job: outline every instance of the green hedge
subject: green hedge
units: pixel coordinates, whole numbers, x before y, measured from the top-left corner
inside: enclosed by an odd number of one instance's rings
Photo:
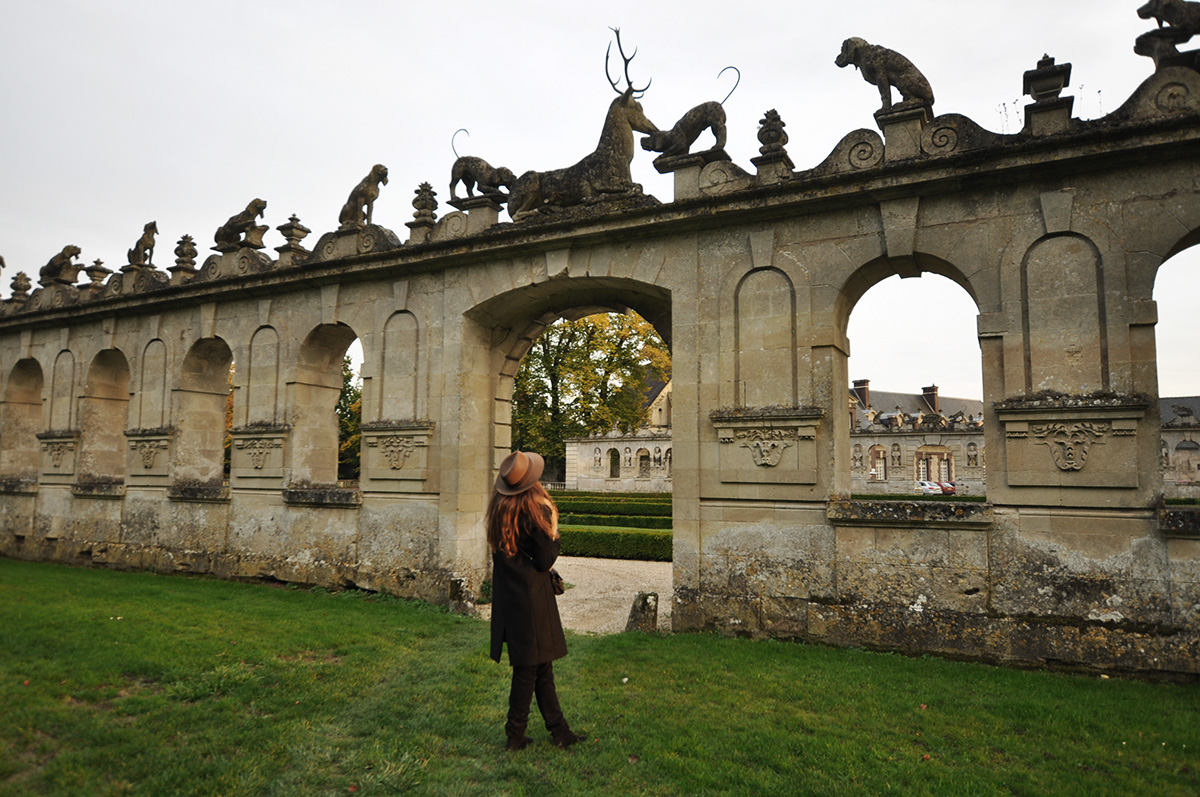
[[[566,556],[576,556],[654,561],[672,561],[672,536],[670,531],[611,528],[598,528],[583,526],[565,526],[560,526],[562,544],[560,554]]]
[[[617,527],[648,529],[672,529],[672,517],[653,516],[649,517],[632,515],[602,515],[562,512],[560,516],[560,524],[571,525]]]
[[[672,517],[672,506],[670,502],[659,502],[607,501],[594,498],[573,498],[561,497],[555,500],[561,513],[591,514],[600,515],[655,516]]]
[[[566,498],[597,498],[607,500],[642,502],[655,502],[670,503],[672,499],[672,493],[649,492],[615,492],[593,491],[577,491],[573,490],[567,491],[554,490],[549,492],[556,501]]]

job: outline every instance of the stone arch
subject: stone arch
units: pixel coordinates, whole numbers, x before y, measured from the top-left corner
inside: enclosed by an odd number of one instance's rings
[[[17,362],[9,374],[5,384],[2,421],[0,427],[0,480],[22,484],[33,484],[38,480],[39,458],[39,443],[37,435],[43,428],[43,401],[44,379],[41,365],[34,358],[26,358]]]
[[[132,420],[132,427],[140,429],[161,429],[167,426],[169,408],[167,386],[168,354],[166,345],[160,338],[149,341],[143,350],[140,364],[139,387],[136,393],[135,416]]]
[[[1062,233],[1043,236],[1026,251],[1020,270],[1025,394],[1032,395],[1046,391],[1077,395],[1108,391],[1111,386],[1105,276],[1100,251],[1092,240],[1076,233]]]
[[[98,352],[89,365],[79,406],[80,442],[80,456],[78,468],[78,483],[110,484],[123,483],[126,475],[126,446],[125,433],[129,417],[131,371],[126,356],[118,349],[109,348]]]
[[[913,470],[914,480],[946,481],[955,481],[955,464],[952,451],[947,446],[930,444],[918,447],[914,456]]]
[[[184,358],[176,395],[175,418],[176,433],[171,478],[178,485],[221,486],[224,474],[224,448],[226,432],[226,411],[230,396],[230,383],[233,354],[227,343],[219,337],[197,339]]]
[[[796,406],[798,397],[797,369],[796,293],[791,279],[780,268],[754,268],[742,277],[734,290],[734,379],[738,405],[743,407]]]
[[[420,394],[422,371],[420,364],[420,343],[419,326],[415,315],[408,311],[398,311],[390,316],[384,324],[381,373],[382,383],[377,421],[415,420],[425,415],[424,401]]]
[[[670,293],[667,289],[628,278],[606,277],[601,278],[581,277],[530,285],[500,294],[474,307],[465,313],[466,318],[477,323],[478,344],[488,346],[489,356],[473,365],[487,370],[477,376],[490,380],[495,407],[491,434],[493,467],[497,466],[511,446],[511,404],[514,381],[522,359],[542,332],[558,319],[575,320],[599,313],[634,311],[654,327],[667,345],[671,346],[671,308]]]
[[[281,357],[279,335],[273,327],[263,326],[257,329],[251,337],[247,367],[245,417],[245,425],[278,425],[281,419],[279,413],[279,390]]]
[[[847,329],[850,316],[858,302],[871,288],[889,277],[899,274],[903,277],[907,273],[890,258],[883,256],[867,262],[851,272],[840,287],[834,303],[834,319],[837,330],[844,335]],[[930,273],[944,277],[959,285],[966,292],[978,310],[984,306],[983,298],[992,292],[975,283],[955,264],[932,255],[918,252],[913,257],[913,261],[922,273]]]
[[[621,477],[621,463],[620,452],[617,448],[613,447],[608,449],[607,455],[609,465],[608,478],[616,479]]]
[[[298,350],[293,380],[289,382],[288,414],[290,430],[290,441],[287,447],[288,485],[295,487],[331,486],[336,484],[339,447],[339,432],[335,408],[342,388],[342,364],[346,351],[357,336],[349,326],[338,323],[318,325],[305,337]]]
[[[636,456],[637,467],[636,478],[649,478],[652,461],[651,453],[648,449],[643,447],[638,449]]]

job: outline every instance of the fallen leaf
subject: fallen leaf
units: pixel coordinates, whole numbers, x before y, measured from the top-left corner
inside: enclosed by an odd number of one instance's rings
[[[926,710],[927,708],[927,704],[920,704],[920,709],[922,710]]]
[[[29,680],[25,680],[23,683],[24,686],[29,686],[30,682]]]
[[[921,757],[923,761],[927,761],[930,760],[931,756],[929,754],[925,754]]]
[[[630,754],[628,758],[629,763],[631,763],[635,764],[639,762],[639,758],[635,755]]]

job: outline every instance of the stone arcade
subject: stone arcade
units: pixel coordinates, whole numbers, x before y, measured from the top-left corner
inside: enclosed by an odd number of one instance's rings
[[[1138,39],[1156,68],[1118,111],[1088,123],[1072,118],[1066,66],[1047,58],[1024,76],[1032,101],[1021,133],[999,136],[956,114],[935,115],[921,92],[875,114],[880,130],[851,131],[821,165],[796,171],[779,113],[765,113],[751,174],[718,149],[657,158],[658,169],[675,174],[675,200],[661,205],[628,179],[631,127],[653,128],[629,85],[614,102],[600,148],[574,168],[517,177],[521,222],[499,223],[500,199],[493,191],[465,199],[439,220],[432,189],[418,188],[406,243],[370,216],[384,171],[362,182],[335,230],[305,249],[307,230],[295,217],[278,227],[285,241],[273,259],[262,251],[266,203],[257,198],[218,231],[216,252],[196,268],[196,245],[185,236],[168,275],[151,264],[148,234],[117,274],[96,263],[77,285],[79,249],[67,246],[43,268],[38,290],[20,273],[0,318],[0,550],[6,556],[366,587],[464,605],[488,574],[481,518],[496,466],[509,447],[511,381],[533,338],[557,317],[631,308],[652,322],[673,348],[674,626],[1035,663],[1070,662],[1109,668],[1200,674],[1200,522],[1191,510],[1164,508],[1152,289],[1161,262],[1200,240],[1200,72],[1169,27]],[[851,501],[846,326],[854,303],[880,279],[938,273],[959,283],[979,307],[989,504]],[[363,474],[359,490],[337,489],[334,414],[343,352],[357,336],[363,345]],[[224,418],[234,361],[231,473],[223,480]],[[550,190],[575,174],[589,183]]]

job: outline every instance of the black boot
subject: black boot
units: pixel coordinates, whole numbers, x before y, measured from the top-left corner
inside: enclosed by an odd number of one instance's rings
[[[554,744],[559,748],[566,749],[575,744],[586,740],[586,734],[578,734],[570,730],[564,723],[563,729],[555,731],[552,735]]]

